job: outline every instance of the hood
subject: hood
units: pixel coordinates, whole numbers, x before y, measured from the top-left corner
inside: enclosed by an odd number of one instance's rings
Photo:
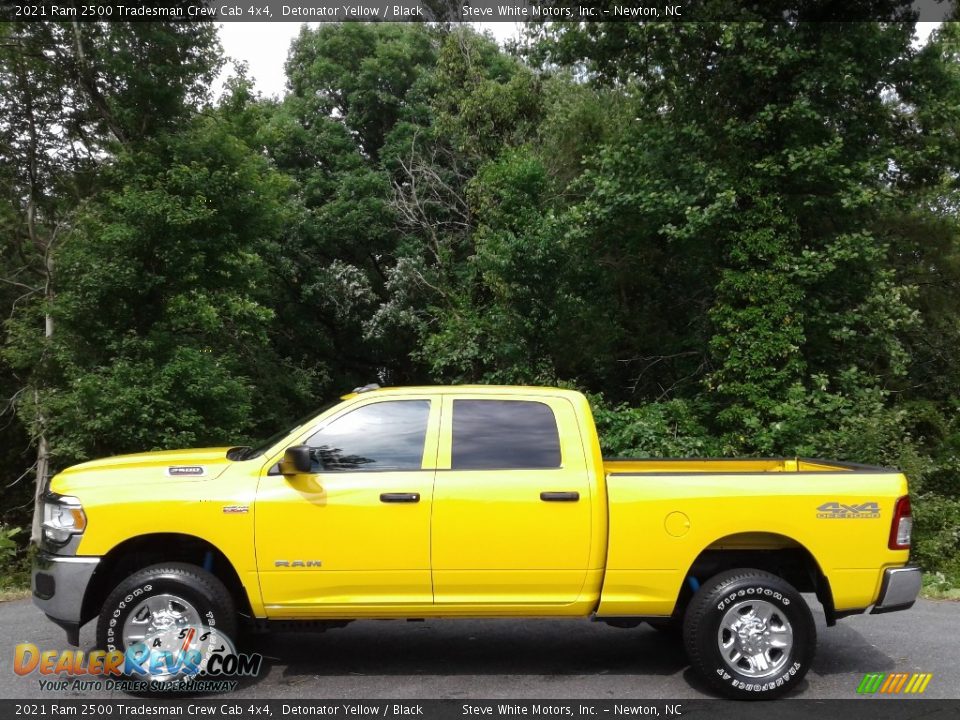
[[[232,462],[225,457],[230,447],[225,447],[149,452],[115,456],[86,462],[69,467],[57,475],[51,484],[51,490],[62,492],[61,488],[104,484],[116,481],[128,482],[132,479],[142,482],[175,481],[200,481],[213,479],[221,475]]]

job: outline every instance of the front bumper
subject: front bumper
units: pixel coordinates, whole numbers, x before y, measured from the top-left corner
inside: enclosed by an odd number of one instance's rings
[[[68,641],[73,645],[78,645],[83,601],[88,584],[100,561],[100,557],[82,556],[62,556],[40,551],[35,559],[32,574],[32,590],[34,603],[53,621],[65,629],[67,633]]]
[[[920,568],[915,566],[907,566],[899,568],[889,568],[884,571],[879,597],[870,613],[875,614],[909,609],[918,597],[922,581],[922,573]]]

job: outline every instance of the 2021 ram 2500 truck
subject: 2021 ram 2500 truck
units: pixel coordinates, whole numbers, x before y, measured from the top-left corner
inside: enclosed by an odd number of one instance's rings
[[[79,627],[99,615],[97,643],[104,650],[122,650],[156,630],[199,622],[232,636],[241,622],[268,625],[273,621],[344,621],[363,618],[485,617],[588,617],[626,628],[644,621],[681,628],[690,663],[718,692],[731,697],[773,697],[794,688],[810,667],[815,648],[815,624],[802,592],[815,592],[829,625],[848,614],[909,609],[920,589],[920,569],[908,566],[911,520],[906,478],[895,470],[803,459],[709,460],[603,459],[588,402],[582,394],[562,389],[482,386],[388,388],[369,386],[258,446],[155,452],[109,458],[72,467],[53,477],[44,507],[44,536],[33,574],[34,602],[78,644]]]

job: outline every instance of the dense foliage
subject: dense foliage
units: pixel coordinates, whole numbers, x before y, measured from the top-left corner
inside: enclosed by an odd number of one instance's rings
[[[212,28],[202,25],[18,25],[0,29],[0,302],[4,307],[0,439],[4,523],[26,524],[36,476],[94,456],[156,448],[241,442],[263,435],[357,383],[558,383],[590,392],[606,452],[622,455],[809,455],[899,466],[911,477],[918,528],[915,553],[926,568],[960,583],[960,261],[960,26],[947,23],[921,48],[910,24],[736,23],[549,25],[531,28],[527,41],[510,53],[470,29],[397,24],[306,27],[290,48],[284,98],[260,99],[241,70],[216,100],[205,93],[223,60]]]

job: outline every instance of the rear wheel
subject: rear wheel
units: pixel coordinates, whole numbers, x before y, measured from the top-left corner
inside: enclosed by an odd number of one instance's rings
[[[684,642],[692,666],[712,687],[725,696],[740,699],[764,699],[778,696],[797,686],[809,668],[815,652],[816,630],[810,609],[795,588],[781,578],[760,570],[740,569],[721,573],[704,583],[691,600],[684,618]]]

